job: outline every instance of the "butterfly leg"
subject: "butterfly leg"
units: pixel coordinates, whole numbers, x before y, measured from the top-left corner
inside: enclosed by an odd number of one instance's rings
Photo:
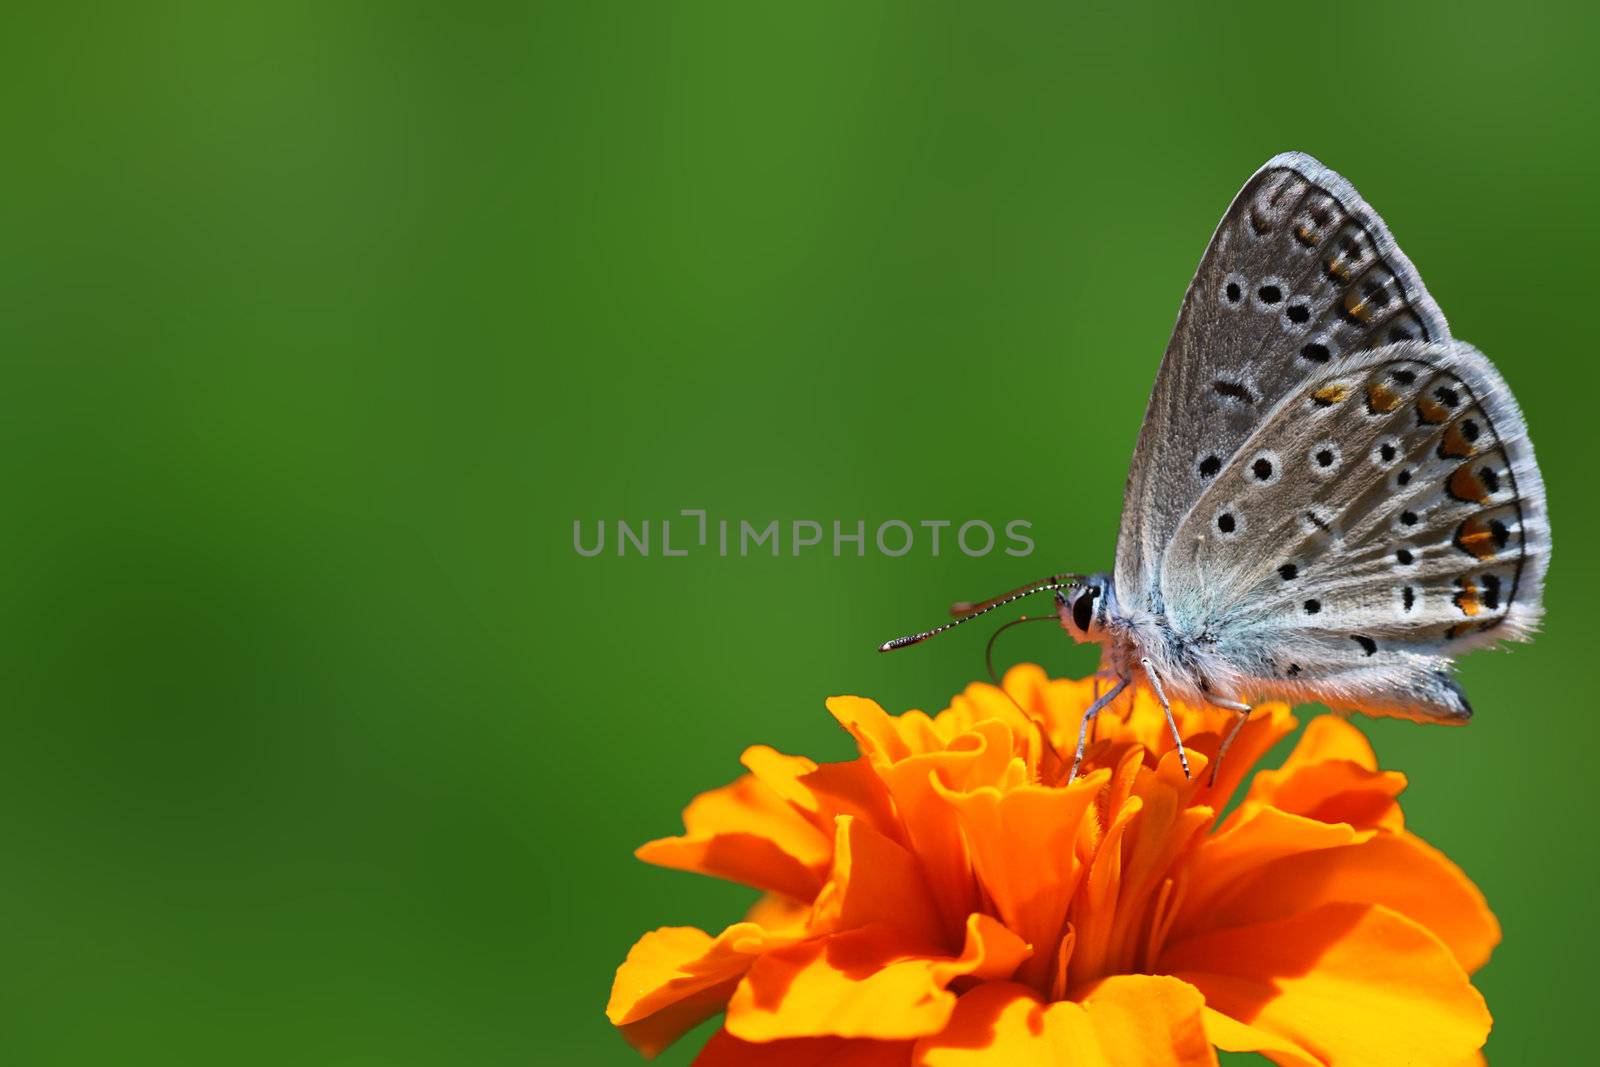
[[[1092,676],[1092,701],[1099,701],[1101,694],[1101,680],[1110,680],[1119,678],[1118,674],[1107,667],[1103,658],[1101,665]],[[1098,730],[1098,713],[1091,722],[1090,729],[1090,742],[1092,743],[1096,738]]]
[[[1174,739],[1182,768],[1186,779],[1192,779],[1181,735],[1172,714],[1169,703],[1159,678],[1150,659],[1144,656],[1140,662],[1163,709]]]
[[[1093,676],[1092,689],[1093,702],[1098,704],[1100,697],[1101,672],[1097,671]],[[1093,734],[1097,735],[1098,731],[1098,713],[1091,723],[1090,729]],[[1080,733],[1083,731],[1080,725]]]
[[[1130,684],[1129,677],[1122,677],[1115,686],[1103,696],[1095,700],[1084,713],[1081,721],[1076,750],[1068,780],[1069,785],[1075,779],[1079,771],[1084,752],[1087,733],[1089,725],[1097,716],[1101,709],[1112,701]]]
[[[1208,694],[1207,699],[1211,705],[1235,711],[1235,721],[1223,741],[1212,766],[1209,785],[1214,787],[1223,758],[1253,709],[1250,705],[1241,702],[1219,698]]]

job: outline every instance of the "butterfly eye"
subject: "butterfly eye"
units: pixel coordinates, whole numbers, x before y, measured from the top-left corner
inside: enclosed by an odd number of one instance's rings
[[[1092,625],[1094,604],[1097,591],[1091,588],[1080,594],[1072,604],[1072,618],[1074,624],[1080,632],[1087,633]]]

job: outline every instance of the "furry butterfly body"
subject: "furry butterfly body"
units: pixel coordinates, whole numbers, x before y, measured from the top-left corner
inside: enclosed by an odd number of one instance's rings
[[[1525,640],[1537,626],[1550,541],[1544,490],[1524,420],[1506,384],[1486,356],[1452,337],[1444,316],[1382,221],[1343,178],[1302,153],[1270,159],[1243,187],[1218,226],[1187,293],[1155,383],[1129,473],[1113,573],[1054,577],[968,610],[957,623],[1034,592],[1054,591],[1062,624],[1076,639],[1104,645],[1104,668],[1116,682],[1084,721],[1131,684],[1147,685],[1164,704],[1170,694],[1248,714],[1250,700],[1284,698],[1433,722],[1464,723],[1472,709],[1451,674],[1455,656],[1501,639]],[[901,648],[948,627],[884,645]]]

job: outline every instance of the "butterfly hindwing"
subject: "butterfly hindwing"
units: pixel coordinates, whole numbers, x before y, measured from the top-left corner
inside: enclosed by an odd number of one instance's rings
[[[1180,519],[1266,415],[1290,391],[1352,353],[1403,340],[1449,340],[1443,316],[1382,222],[1345,180],[1308,156],[1291,152],[1269,161],[1244,187],[1220,222],[1186,296],[1152,393],[1128,478],[1116,563],[1115,583],[1125,603],[1136,610],[1161,610],[1158,582],[1162,557]]]
[[[1496,639],[1528,637],[1538,621],[1549,540],[1543,486],[1521,413],[1502,378],[1485,357],[1464,343],[1402,342],[1334,360],[1286,394],[1216,475],[1180,523],[1163,560],[1159,587],[1174,625],[1183,632],[1215,634],[1218,656],[1241,669],[1235,685],[1337,703],[1349,696],[1371,710],[1447,717],[1460,714],[1446,671],[1450,657]]]

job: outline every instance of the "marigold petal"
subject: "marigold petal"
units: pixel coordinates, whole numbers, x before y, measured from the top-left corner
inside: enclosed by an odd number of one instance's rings
[[[1458,1062],[1482,1046],[1492,1022],[1483,999],[1447,947],[1426,928],[1384,906],[1342,902],[1328,904],[1282,919],[1195,936],[1168,947],[1159,968],[1198,987],[1210,1007],[1251,1028],[1269,1033],[1279,1046],[1297,1050],[1313,1063],[1329,1066],[1415,1062]],[[1237,1040],[1239,1032],[1220,1033],[1221,1025],[1213,1030],[1213,1040]]]
[[[740,1040],[723,1029],[713,1036],[693,1062],[693,1067],[744,1067],[757,1062],[766,1067],[910,1067],[913,1042],[890,1042],[832,1037],[790,1039],[759,1044]]]
[[[1102,770],[1062,788],[1027,786],[1005,793],[989,787],[962,794],[939,788],[940,794],[956,811],[971,852],[975,871],[1001,920],[1027,942],[1041,948],[1023,966],[1022,980],[1036,985],[1049,976],[1055,964],[1052,950],[1062,937],[1068,909],[1084,870],[1074,847],[1083,821],[1108,778]]]
[[[1050,688],[1054,683],[1040,665],[1028,662],[1021,662],[1008,669],[1002,679],[1000,687],[1034,717],[1044,716],[1047,728],[1057,725],[1049,697]],[[1081,684],[1087,686],[1093,679],[1063,680],[1075,686]]]
[[[774,934],[753,922],[734,923],[715,938],[693,927],[665,927],[647,934],[634,945],[615,976],[606,1016],[636,1048],[652,1057],[696,1025],[720,1011],[755,958],[763,952],[795,943],[795,935]]]
[[[985,757],[982,749],[971,748],[918,754],[880,771],[897,810],[909,845],[921,864],[946,928],[959,929],[966,916],[977,910],[979,904],[968,848],[955,811],[942,795],[935,783],[965,780],[970,765]]]
[[[968,976],[983,981],[998,981],[1010,978],[1022,962],[1030,955],[1032,947],[998,920],[986,914],[974,913],[966,921],[962,955],[953,961],[935,961],[934,971],[936,979],[944,985],[958,977]]]
[[[904,844],[903,833],[886,787],[868,759],[862,757],[851,761],[821,764],[801,778],[801,783],[816,799],[818,813],[824,825],[830,827],[838,815],[850,815],[866,822],[883,835]]]
[[[948,1020],[957,998],[944,987],[960,976],[993,981],[1009,977],[1028,952],[1027,945],[992,917],[975,913],[969,918],[965,948],[958,959],[941,954],[937,947],[915,941],[903,929],[879,925],[805,942],[763,956],[750,968],[728,1002],[726,1028],[735,1038],[755,1042],[828,1035],[902,1041],[938,1031]]]
[[[1139,775],[1135,783],[1135,795],[1143,805],[1126,833],[1117,877],[1116,906],[1118,913],[1142,914],[1151,900],[1167,899],[1152,917],[1165,924],[1172,891],[1169,875],[1178,856],[1211,824],[1214,813],[1210,807],[1186,803],[1195,790],[1195,782],[1185,779],[1174,752],[1162,759],[1162,767],[1153,775]],[[1137,973],[1147,971],[1151,946],[1141,924],[1124,920],[1114,927],[1106,958],[1113,973]]]
[[[1358,829],[1403,830],[1405,821],[1397,799],[1408,783],[1404,773],[1372,770],[1353,760],[1333,759],[1283,769],[1257,772],[1245,799],[1229,823],[1240,822],[1265,805],[1329,823],[1346,823]]]
[[[1378,769],[1376,755],[1369,741],[1363,732],[1347,720],[1337,715],[1321,715],[1312,719],[1282,766],[1282,770],[1294,770],[1307,765],[1335,760],[1350,761],[1367,770],[1374,771]]]
[[[1378,771],[1372,748],[1360,730],[1335,715],[1314,718],[1281,768],[1256,773],[1245,800],[1231,821],[1239,821],[1264,804],[1331,823],[1344,822],[1361,829],[1379,828],[1397,831],[1403,829],[1403,815],[1396,799],[1407,784],[1403,773]]]
[[[1015,740],[1014,752],[1025,757],[1029,770],[1038,768],[1042,757],[1046,725],[1042,715],[1030,716],[1002,689],[986,683],[973,683],[953,699],[950,707],[934,718],[935,727],[948,742],[986,722],[997,723],[1004,727]]]
[[[1173,938],[1228,924],[1223,921],[1219,909],[1220,903],[1231,898],[1244,885],[1254,886],[1259,871],[1289,857],[1297,861],[1306,852],[1348,846],[1371,837],[1372,831],[1361,832],[1344,823],[1328,823],[1268,807],[1258,807],[1216,834],[1202,840],[1188,869],[1189,879],[1180,912],[1174,924]],[[1296,906],[1284,915],[1304,909]]]
[[[796,809],[767,784],[748,774],[727,786],[698,795],[683,812],[686,834],[649,842],[634,852],[643,861],[671,868],[695,871],[809,901],[820,887],[832,850],[832,839]]]
[[[1097,846],[1086,879],[1075,900],[1072,912],[1075,941],[1068,967],[1068,985],[1078,985],[1107,972],[1107,962],[1117,930],[1114,903],[1120,883],[1122,843],[1130,825],[1143,809],[1143,798],[1132,796],[1125,798]]]
[[[1010,983],[990,983],[963,994],[949,1025],[939,1033],[919,1040],[913,1058],[918,1067],[977,1067],[996,1063],[1013,1067],[1056,1067],[1069,1063],[1076,1067],[1213,1067],[1217,1059],[1201,1019],[1202,997],[1191,985],[1166,976],[1125,975],[1108,978],[1085,990],[1079,1001],[1042,1002],[1032,988]]]
[[[876,701],[856,696],[835,696],[826,701],[827,710],[854,738],[862,756],[871,761],[875,767],[897,763],[911,755],[913,750],[902,735],[899,719],[890,716]]]
[[[1223,879],[1232,868],[1237,877],[1225,890],[1195,905],[1204,912],[1195,916],[1209,928],[1233,927],[1282,918],[1331,902],[1344,901],[1381,904],[1417,922],[1439,937],[1469,974],[1484,964],[1500,939],[1500,927],[1479,889],[1452,861],[1415,835],[1382,833],[1351,846],[1293,855],[1249,869],[1218,864],[1211,876]],[[1279,814],[1279,820],[1294,818]]]
[[[774,794],[818,828],[826,838],[833,835],[837,816],[849,815],[866,820],[882,834],[899,840],[900,831],[891,800],[881,779],[866,758],[843,762],[818,764],[808,758],[784,754],[763,744],[747,747],[740,760],[757,780],[771,789]]]
[[[811,929],[817,933],[832,933],[877,924],[901,927],[920,944],[939,945],[945,943],[945,930],[916,858],[863,821],[850,816],[839,817],[832,877],[818,896]]]
[[[659,839],[640,846],[635,852],[636,858],[659,866],[711,875],[766,891],[804,899],[814,897],[822,881],[819,876],[767,838],[749,834],[718,834],[704,838],[689,836]]]
[[[770,788],[774,795],[801,813],[819,819],[822,814],[815,794],[802,783],[804,777],[817,769],[818,764],[806,757],[782,753],[767,745],[751,745],[741,754],[740,761],[754,778]]]
[[[797,939],[807,933],[813,910],[813,905],[788,897],[771,893],[762,895],[747,911],[745,921],[757,924],[773,935],[794,935]]]
[[[1215,1046],[1228,1052],[1258,1052],[1280,1067],[1325,1067],[1324,1061],[1314,1057],[1294,1042],[1274,1032],[1254,1027],[1207,1006],[1202,1014],[1208,1037]]]

